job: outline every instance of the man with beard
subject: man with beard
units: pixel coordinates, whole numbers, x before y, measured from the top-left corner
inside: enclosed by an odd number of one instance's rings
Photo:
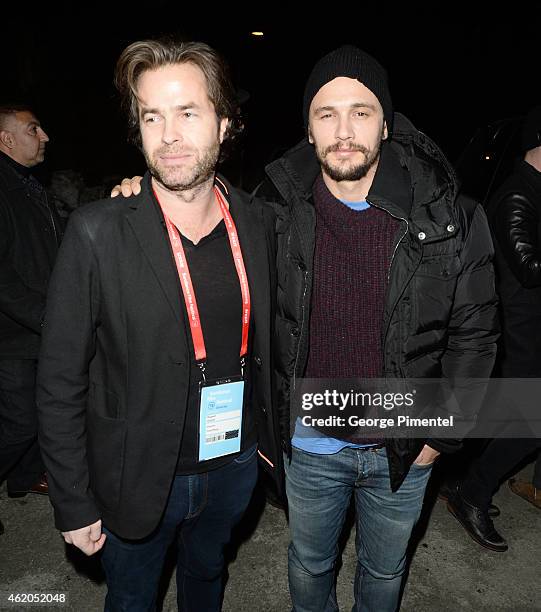
[[[386,72],[374,58],[353,46],[343,46],[324,57],[315,66],[305,87],[304,116],[308,137],[266,169],[267,178],[258,191],[278,213],[277,232],[278,298],[276,324],[276,376],[291,536],[289,551],[289,587],[295,612],[327,612],[338,610],[334,576],[340,536],[351,497],[355,497],[358,565],[355,581],[355,611],[391,612],[397,610],[410,534],[420,514],[425,490],[436,456],[460,449],[460,440],[358,437],[353,441],[330,438],[296,421],[290,432],[290,398],[300,378],[489,378],[496,352],[497,314],[490,234],[482,206],[459,195],[454,171],[437,146],[404,117],[393,112]],[[125,195],[138,190],[138,178],[124,180],[120,189]]]
[[[260,191],[278,209],[278,246],[277,377],[283,441],[286,449],[285,467],[291,541],[289,548],[289,586],[295,612],[337,611],[334,574],[339,538],[351,497],[355,498],[358,566],[355,581],[355,611],[391,612],[398,608],[408,540],[419,515],[433,463],[440,453],[458,449],[459,440],[356,437],[353,441],[325,437],[295,421],[290,441],[289,399],[300,378],[423,378],[488,377],[494,362],[497,320],[490,236],[482,206],[458,196],[454,171],[435,144],[401,115],[394,114],[385,71],[375,59],[353,46],[343,46],[317,62],[304,89],[304,117],[308,138],[266,168],[267,179]]]
[[[93,203],[73,213],[50,285],[39,373],[38,400],[42,448],[48,470],[56,524],[66,540],[90,556],[101,549],[108,588],[105,610],[153,611],[165,552],[174,540],[178,545],[177,588],[178,607],[185,611],[217,611],[221,608],[223,552],[234,526],[248,505],[257,478],[257,454],[272,474],[279,473],[281,462],[275,435],[278,427],[272,408],[270,341],[273,283],[269,262],[274,248],[274,216],[270,210],[235,189],[215,173],[222,143],[234,136],[236,99],[223,61],[206,44],[145,41],[133,43],[122,52],[116,68],[116,82],[125,103],[134,137],[140,144],[148,166],[139,196]]]
[[[49,139],[36,116],[28,106],[17,104],[0,104],[0,483],[6,478],[9,497],[21,497],[28,493],[47,494],[48,487],[37,439],[38,423],[35,399],[36,370],[47,287],[61,236],[61,222],[43,187],[33,174],[33,169],[44,160],[46,143]]]

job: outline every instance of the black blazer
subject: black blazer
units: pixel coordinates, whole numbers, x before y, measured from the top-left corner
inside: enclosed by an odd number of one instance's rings
[[[40,359],[37,398],[40,421],[40,444],[49,476],[50,497],[55,510],[55,525],[62,531],[80,528],[102,518],[105,525],[123,538],[141,538],[149,534],[159,523],[175,473],[188,395],[190,354],[184,324],[178,277],[165,230],[151,200],[149,175],[143,181],[141,194],[125,199],[107,199],[85,206],[72,214],[50,283]],[[237,227],[249,281],[254,322],[253,373],[254,416],[258,426],[260,452],[268,459],[262,463],[280,481],[281,461],[271,382],[271,340],[274,291],[274,213],[224,182],[229,192],[231,211]]]

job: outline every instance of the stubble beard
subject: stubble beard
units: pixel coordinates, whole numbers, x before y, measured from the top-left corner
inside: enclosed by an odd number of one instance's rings
[[[22,164],[29,168],[35,167],[37,165],[43,162],[45,158],[45,149],[44,147],[40,147],[34,157],[26,162]]]
[[[167,166],[162,166],[159,161],[160,155],[173,155],[180,152],[168,147],[162,147],[158,149],[151,154],[143,150],[147,165],[151,175],[162,185],[170,191],[180,192],[192,190],[202,185],[212,179],[218,162],[220,151],[220,146],[218,142],[203,150],[201,154],[197,154],[195,162],[191,167]]]
[[[345,147],[337,143],[324,148],[315,147],[318,160],[322,168],[326,175],[336,182],[347,181],[358,181],[365,177],[371,168],[378,162],[381,149],[381,140],[375,149],[371,150],[360,144],[355,144]],[[354,164],[346,163],[338,165],[333,165],[328,161],[327,156],[331,153],[341,150],[360,151],[364,156],[364,161]]]

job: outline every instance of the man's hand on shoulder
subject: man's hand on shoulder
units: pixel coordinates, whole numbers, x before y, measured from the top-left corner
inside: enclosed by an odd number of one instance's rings
[[[124,178],[120,185],[115,185],[111,192],[111,197],[113,198],[121,194],[125,197],[129,197],[133,195],[138,195],[141,191],[141,186],[142,176],[135,176],[131,178]]]
[[[62,534],[67,544],[72,544],[78,548],[89,557],[99,551],[103,546],[107,535],[101,532],[101,520],[98,521],[88,526],[75,530],[64,532]]]

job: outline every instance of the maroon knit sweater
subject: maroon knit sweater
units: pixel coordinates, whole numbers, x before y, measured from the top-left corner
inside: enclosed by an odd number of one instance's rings
[[[361,211],[352,210],[337,199],[331,194],[320,175],[314,185],[313,191],[316,213],[316,231],[312,299],[311,306],[309,355],[305,376],[313,378],[376,378],[383,376],[382,329],[387,280],[395,237],[400,223],[389,214],[374,207]]]

